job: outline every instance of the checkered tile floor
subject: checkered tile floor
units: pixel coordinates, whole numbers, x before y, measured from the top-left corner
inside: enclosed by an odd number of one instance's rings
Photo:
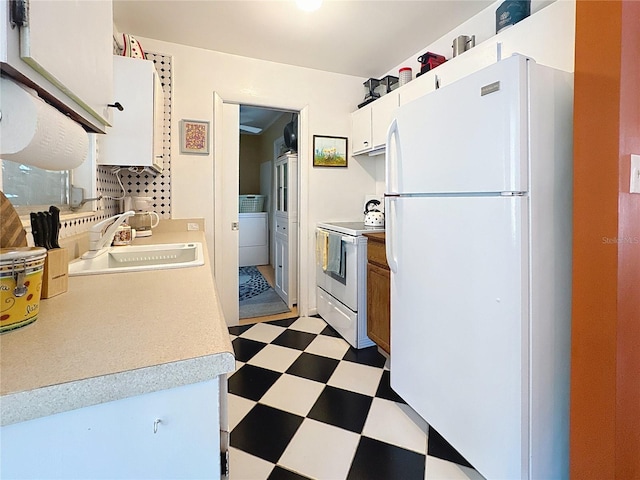
[[[327,480],[358,479],[368,480],[477,479],[482,478],[444,439],[411,410],[390,387],[385,358],[373,347],[356,351],[319,317],[302,317],[298,319],[281,320],[229,328],[237,360],[237,369],[229,378],[230,480],[318,479]]]

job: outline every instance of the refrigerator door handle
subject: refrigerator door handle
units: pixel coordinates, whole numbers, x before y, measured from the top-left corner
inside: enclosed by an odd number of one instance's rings
[[[385,207],[386,229],[385,247],[387,260],[390,269],[394,274],[397,273],[398,267],[397,256],[394,249],[396,230],[395,220],[396,214],[396,202],[400,196],[396,194],[385,194]]]
[[[400,146],[398,140],[398,130],[397,119],[394,118],[391,123],[387,131],[387,135],[385,151],[385,156],[386,160],[385,164],[386,190],[387,193],[397,193],[398,191],[397,178],[398,170],[401,160],[401,155]],[[395,155],[391,154],[392,138],[395,138]]]

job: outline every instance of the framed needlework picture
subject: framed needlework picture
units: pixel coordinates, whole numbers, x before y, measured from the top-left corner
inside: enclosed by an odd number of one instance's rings
[[[180,120],[180,152],[186,154],[201,154],[205,155],[209,153],[209,121],[187,120]]]
[[[337,137],[313,135],[313,166],[326,167],[347,167],[347,137]]]

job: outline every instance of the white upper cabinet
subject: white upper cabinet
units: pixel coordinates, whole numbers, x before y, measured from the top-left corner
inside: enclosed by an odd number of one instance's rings
[[[381,151],[386,146],[386,133],[396,108],[399,106],[399,97],[397,91],[393,91],[352,113],[352,121],[351,138],[353,155]]]
[[[386,137],[388,128],[393,118],[395,111],[399,105],[399,99],[398,92],[391,92],[377,100],[371,104],[372,112],[371,124],[373,148],[375,150],[385,147],[386,143]]]
[[[107,134],[98,137],[99,151],[98,164],[104,165],[149,167],[159,173],[163,168],[163,157],[162,140],[164,109],[164,95],[159,77],[152,61],[120,56],[112,56],[114,77],[114,96],[124,109],[114,111],[113,126],[107,129]]]
[[[9,9],[8,1],[0,0],[0,21],[3,31],[0,35],[0,60],[3,72],[38,91],[41,96],[90,130],[102,133],[110,122],[111,112],[107,105],[114,102],[112,94],[112,4],[111,0],[29,0],[27,9],[25,0],[11,2],[16,8]],[[12,14],[11,10],[29,11],[22,26],[16,26],[14,22],[20,18]]]
[[[355,111],[351,115],[351,119],[352,123],[351,134],[352,151],[354,155],[365,152],[370,151],[372,147],[371,113],[371,105],[367,105]]]
[[[531,57],[538,63],[562,70],[574,71],[575,2],[555,1],[509,28],[491,36],[475,46],[409,82],[396,90],[399,95],[399,105],[404,105],[438,88],[446,86],[496,62],[517,53]],[[450,33],[447,38],[453,37]],[[433,51],[439,51],[437,47]]]

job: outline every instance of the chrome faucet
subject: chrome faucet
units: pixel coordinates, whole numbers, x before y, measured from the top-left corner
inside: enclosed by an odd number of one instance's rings
[[[127,211],[125,213],[113,216],[95,224],[89,229],[89,251],[82,255],[83,259],[95,258],[105,252],[112,242],[118,227],[130,217],[134,215],[135,211]],[[109,224],[111,224],[104,233],[103,232],[104,227]]]

